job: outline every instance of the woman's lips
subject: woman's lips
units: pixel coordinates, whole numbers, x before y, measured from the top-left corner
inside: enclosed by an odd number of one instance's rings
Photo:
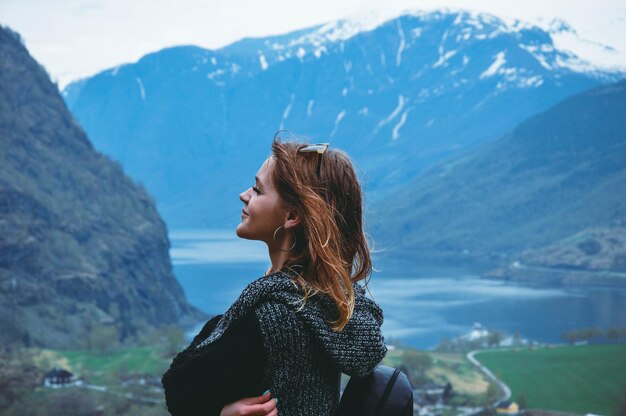
[[[246,211],[242,209],[242,216],[248,216],[249,215]]]

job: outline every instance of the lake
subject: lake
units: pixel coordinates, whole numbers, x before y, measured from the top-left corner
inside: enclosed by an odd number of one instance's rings
[[[452,338],[469,333],[474,323],[480,323],[486,328],[520,336],[538,342],[562,343],[561,332],[588,327],[626,326],[626,288],[606,287],[561,287],[545,285],[533,285],[484,279],[469,271],[458,269],[427,269],[411,263],[390,262],[383,257],[374,257],[375,272],[369,286],[371,295],[383,308],[385,318],[383,332],[387,340],[394,340],[423,349],[435,347],[443,337]],[[263,275],[269,266],[266,246],[262,242],[239,240],[233,230],[173,230],[170,234],[172,259],[175,273],[191,304],[210,314],[222,314],[235,300],[248,283]]]

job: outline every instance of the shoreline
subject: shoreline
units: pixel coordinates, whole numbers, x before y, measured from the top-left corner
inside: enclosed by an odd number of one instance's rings
[[[542,283],[557,284],[563,286],[572,286],[583,287],[587,286],[616,287],[626,287],[626,273],[617,272],[609,270],[595,270],[551,267],[527,265],[517,261],[510,265],[494,269],[481,277],[488,279],[492,279],[528,283]]]

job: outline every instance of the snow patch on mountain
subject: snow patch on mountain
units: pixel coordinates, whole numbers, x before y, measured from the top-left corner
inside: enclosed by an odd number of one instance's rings
[[[386,22],[397,17],[401,14],[396,11],[387,12],[377,11],[373,11],[355,15],[351,17],[328,23],[319,28],[315,33],[308,35],[309,39],[304,38],[299,41],[306,42],[311,42],[313,41],[322,43],[339,41],[349,39],[360,33],[370,31],[375,29]]]
[[[488,78],[499,77],[496,86],[497,90],[502,91],[511,87],[522,88],[540,87],[544,82],[542,77],[525,68],[517,67],[507,67],[506,53],[502,51],[497,53],[491,65],[484,71],[480,74],[479,79],[483,80]]]
[[[136,77],[136,81],[139,87],[140,95],[143,101],[145,101],[146,95],[144,86],[142,80],[138,77]]]
[[[443,54],[440,53],[438,61],[433,64],[432,68],[437,68],[445,65],[449,58],[450,58],[456,55],[458,51],[453,50],[451,51],[446,52]]]
[[[225,70],[220,68],[221,69],[217,69],[217,70],[207,74],[207,77],[209,80],[213,80],[218,77],[224,74],[225,72]]]
[[[379,122],[377,126],[376,130],[377,132],[380,128],[389,123],[401,112],[404,106],[405,102],[405,97],[399,94],[398,99],[398,104],[397,106],[392,112],[389,116]]]
[[[314,51],[314,54],[316,58],[320,58],[322,54],[327,52],[327,51],[326,47],[322,46],[318,48]]]
[[[311,116],[314,104],[314,100],[312,99],[308,101],[307,108],[307,116]]]
[[[400,20],[396,20],[397,24],[398,33],[400,38],[400,42],[396,55],[396,66],[399,67],[401,63],[402,53],[406,46],[405,35],[401,25]]]
[[[494,76],[502,68],[506,62],[505,53],[500,51],[496,56],[494,62],[481,74],[479,78],[482,79]]]
[[[259,62],[262,70],[267,70],[268,66],[269,68],[266,57],[262,54],[260,54],[259,57]]]
[[[405,124],[407,117],[408,114],[411,109],[410,108],[403,112],[401,116],[400,120],[394,127],[392,133],[392,138],[394,141],[398,139],[399,135],[399,131],[401,127]]]
[[[411,9],[385,12],[379,11],[364,13],[325,24],[300,34],[277,47],[282,50],[295,48],[299,51],[312,47],[314,55],[318,58],[325,52],[328,45],[343,42],[361,33],[372,31],[395,18],[399,45],[395,57],[396,66],[400,66],[403,53],[410,44],[420,38],[430,23],[439,21],[451,15],[456,15],[452,27],[463,28],[454,36],[457,44],[472,40],[477,41],[495,38],[504,34],[519,34],[521,44],[530,48],[535,47],[539,48],[552,47],[564,54],[558,61],[558,66],[580,72],[603,70],[626,71],[626,54],[607,46],[580,38],[574,29],[566,22],[556,19],[547,23],[542,21],[530,22],[506,16],[497,16],[481,12],[447,8],[436,11],[427,11],[419,9]],[[554,45],[527,45],[523,44],[523,31],[530,31],[540,29],[548,32],[552,39]],[[439,59],[434,64],[435,68],[445,66],[447,60],[455,54],[451,51],[446,52],[444,47],[447,40],[448,30],[440,43]],[[545,55],[534,50],[533,55],[545,69],[553,69],[557,62],[552,65]],[[421,23],[417,28],[403,28],[400,18],[417,18]],[[386,66],[386,58],[381,54],[381,65]],[[410,41],[406,36],[406,29],[411,35]]]
[[[554,50],[553,48],[542,45],[541,47],[532,45],[523,45],[523,44],[519,47],[531,54],[538,62],[541,66],[548,70],[552,70],[553,66],[549,63],[547,57],[542,53],[549,52],[553,52]]]
[[[542,28],[551,34],[555,48],[562,51],[569,52],[573,55],[571,58],[560,63],[563,66],[576,71],[592,71],[598,68],[609,70],[626,70],[626,54],[609,46],[582,38],[579,35],[568,23],[560,19],[554,19]]]
[[[334,123],[334,127],[329,136],[331,138],[333,138],[338,130],[339,126],[339,125],[345,116],[346,115],[346,111],[344,110],[342,110],[337,116]]]
[[[288,117],[293,106],[295,100],[295,96],[293,93],[290,98],[290,102],[289,103],[284,110],[283,113],[280,125],[279,130],[283,130],[285,126],[285,124],[284,124]]]

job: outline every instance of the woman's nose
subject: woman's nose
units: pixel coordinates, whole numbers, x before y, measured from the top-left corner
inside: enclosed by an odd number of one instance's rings
[[[248,194],[249,189],[243,192],[239,195],[240,200],[245,204],[247,204],[248,199],[249,201]]]

